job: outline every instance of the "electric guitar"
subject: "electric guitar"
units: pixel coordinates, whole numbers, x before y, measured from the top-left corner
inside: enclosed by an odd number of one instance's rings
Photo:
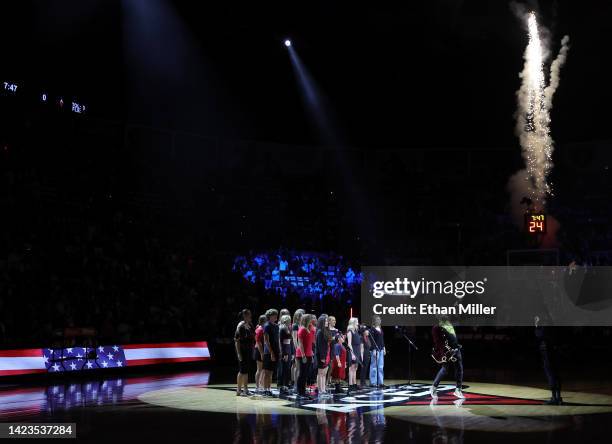
[[[443,364],[449,362],[456,362],[457,360],[456,355],[462,347],[461,345],[457,345],[457,348],[451,348],[449,344],[447,339],[444,346],[443,352],[438,354],[438,359],[436,356],[436,352],[435,348],[434,348],[431,356],[435,362],[439,364]]]

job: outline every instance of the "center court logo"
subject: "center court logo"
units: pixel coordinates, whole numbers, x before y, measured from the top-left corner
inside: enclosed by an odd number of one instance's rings
[[[458,408],[464,405],[530,405],[535,406],[544,405],[544,401],[540,400],[465,392],[465,399],[458,399],[452,394],[456,385],[446,384],[440,384],[437,389],[438,397],[437,401],[432,401],[430,394],[431,385],[423,383],[412,383],[391,386],[383,390],[370,389],[353,396],[341,395],[334,395],[334,398],[326,402],[317,403],[311,400],[297,401],[294,395],[287,396],[279,394],[278,390],[272,390],[275,396],[288,401],[285,407],[296,407],[307,410],[324,411],[343,413],[357,412],[362,413],[389,407],[431,405],[453,405]],[[236,390],[233,388],[223,388],[223,390]],[[463,385],[465,390],[470,386]]]
[[[371,390],[364,393],[352,396],[342,396],[329,403],[311,403],[307,402],[300,405],[301,408],[323,410],[338,412],[343,413],[348,413],[356,411],[361,412],[383,408],[391,406],[405,405],[409,405],[411,401],[422,400],[429,396],[431,384],[414,384],[394,386],[387,389],[381,390]],[[455,385],[446,385],[442,384],[438,386],[438,393],[442,394],[450,392],[455,389]]]

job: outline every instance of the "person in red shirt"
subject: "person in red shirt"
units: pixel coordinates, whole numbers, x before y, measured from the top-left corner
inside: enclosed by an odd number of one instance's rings
[[[311,340],[313,357],[312,362],[310,366],[307,381],[307,385],[311,386],[316,383],[317,370],[317,366],[315,353],[316,349],[316,327],[317,319],[316,315],[313,315],[310,323],[309,330],[311,336]]]
[[[333,344],[334,350],[334,358],[332,361],[332,369],[331,373],[333,380],[335,384],[335,393],[342,393],[341,386],[342,381],[346,378],[346,361],[347,353],[345,348],[343,345],[345,337],[341,334],[337,334],[335,344]]]
[[[310,331],[310,327],[315,319],[314,315],[308,314],[304,314],[301,319],[301,325],[298,330],[298,346],[295,354],[300,358],[297,386],[298,392],[298,397],[302,398],[306,398],[306,381],[311,369],[313,358],[313,350],[314,336]]]
[[[299,362],[301,358],[298,354],[298,339],[297,335],[299,330],[301,319],[305,312],[303,309],[297,309],[294,314],[293,320],[292,331],[292,339],[294,350],[295,355],[294,360],[292,367],[292,379],[294,386],[294,391],[297,392],[297,379],[299,367]]]
[[[266,321],[265,315],[261,315],[258,320],[258,324],[255,330],[255,338],[254,359],[256,362],[257,368],[255,376],[256,392],[259,392],[261,386],[261,382],[260,380],[263,374],[263,333],[263,326]]]

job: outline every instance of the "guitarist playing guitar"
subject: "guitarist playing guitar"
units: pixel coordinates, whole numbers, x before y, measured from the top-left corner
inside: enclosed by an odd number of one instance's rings
[[[454,366],[456,382],[456,388],[453,395],[461,399],[465,398],[462,392],[463,368],[461,345],[458,344],[455,330],[447,316],[439,315],[437,324],[433,326],[432,332],[433,344],[432,357],[440,366],[429,393],[433,399],[437,399],[437,388],[440,382],[447,372],[450,364]]]

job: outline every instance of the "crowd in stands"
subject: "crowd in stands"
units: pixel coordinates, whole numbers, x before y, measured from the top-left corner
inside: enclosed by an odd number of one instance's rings
[[[343,300],[350,299],[358,289],[362,279],[358,268],[347,263],[342,256],[331,254],[319,254],[311,252],[297,252],[282,249],[272,253],[263,252],[237,256],[232,269],[240,274],[250,283],[262,282],[266,290],[272,290],[286,297],[290,290],[296,292],[303,298],[322,298],[327,295]]]

